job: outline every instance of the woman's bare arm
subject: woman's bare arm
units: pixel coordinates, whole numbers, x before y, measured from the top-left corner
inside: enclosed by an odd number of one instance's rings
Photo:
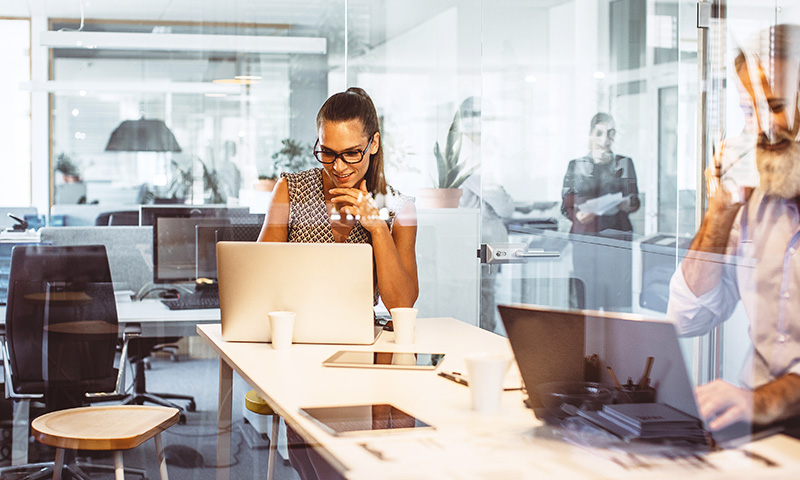
[[[289,195],[287,182],[285,178],[281,178],[276,184],[273,190],[273,196],[260,233],[257,241],[262,242],[286,242],[288,238],[289,206]]]
[[[375,257],[379,291],[384,304],[389,309],[396,307],[409,307],[413,306],[418,296],[419,291],[415,248],[417,228],[416,219],[416,208],[410,203],[396,216],[391,233],[385,225],[372,232],[373,249]]]

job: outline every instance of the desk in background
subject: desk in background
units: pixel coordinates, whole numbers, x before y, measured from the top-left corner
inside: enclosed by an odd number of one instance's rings
[[[206,323],[218,323],[220,319],[220,309],[171,310],[157,299],[146,299],[141,301],[117,301],[117,309],[118,321],[121,326],[129,324],[137,324],[141,326],[142,331],[141,335],[147,337],[176,336],[191,336],[196,334],[196,325]],[[0,310],[0,323],[4,323],[6,316],[6,305],[1,305]]]
[[[340,349],[408,351],[447,353],[440,371],[464,369],[464,354],[482,351],[512,354],[507,339],[450,318],[418,319],[416,345],[411,348],[394,344],[390,333],[385,332],[374,346],[308,345],[296,344],[287,350],[273,350],[269,344],[224,342],[218,325],[198,325],[198,332],[220,356],[218,465],[227,465],[230,459],[232,372],[236,372],[263,396],[272,408],[342,474],[351,479],[464,478],[513,478],[518,479],[565,478],[582,479],[639,477],[643,474],[668,478],[689,474],[703,478],[794,478],[800,470],[800,442],[781,434],[750,444],[747,448],[777,462],[781,466],[770,468],[735,451],[721,452],[707,456],[708,465],[676,462],[651,468],[623,468],[608,455],[566,443],[523,406],[523,393],[516,391],[503,392],[501,412],[494,414],[480,414],[472,411],[468,388],[439,377],[432,371],[351,369],[322,367],[322,361]],[[342,438],[330,436],[298,412],[300,407],[374,403],[388,402],[434,425],[435,431]],[[220,469],[217,479],[229,479],[229,471]],[[510,375],[519,374],[513,367]]]

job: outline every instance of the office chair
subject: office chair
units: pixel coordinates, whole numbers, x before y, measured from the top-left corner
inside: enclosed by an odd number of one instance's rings
[[[180,409],[179,423],[186,424],[186,417],[182,408],[169,400],[182,400],[187,402],[186,410],[193,413],[196,409],[196,403],[193,396],[181,394],[148,392],[146,388],[146,360],[154,351],[168,351],[169,344],[179,341],[180,337],[163,337],[149,338],[131,335],[128,340],[128,358],[134,369],[134,391],[123,403],[143,405],[147,402],[167,407]]]
[[[85,405],[93,401],[123,400],[128,397],[123,391],[125,361],[121,361],[119,370],[114,367],[118,335],[118,323],[115,299],[105,246],[51,246],[29,245],[15,247],[12,252],[4,335],[0,339],[3,352],[6,397],[18,401],[29,402],[33,399],[43,403],[45,411],[51,412]],[[129,345],[124,337],[122,346],[123,360]],[[83,475],[79,467],[74,467],[72,473],[79,478]],[[0,478],[11,473],[11,469],[0,469]],[[39,469],[49,464],[34,464],[32,468]],[[15,473],[21,467],[11,467]]]
[[[95,226],[139,226],[139,211],[112,211],[110,212],[105,212],[101,213],[95,218]]]

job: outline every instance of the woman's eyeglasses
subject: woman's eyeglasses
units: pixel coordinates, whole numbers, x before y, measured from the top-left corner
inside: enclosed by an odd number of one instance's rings
[[[319,145],[319,139],[316,141],[313,152],[316,159],[323,164],[333,164],[339,157],[344,163],[351,164],[356,164],[362,161],[372,142],[372,138],[371,137],[368,143],[364,150],[353,150],[337,153],[331,150],[325,149],[318,149]]]

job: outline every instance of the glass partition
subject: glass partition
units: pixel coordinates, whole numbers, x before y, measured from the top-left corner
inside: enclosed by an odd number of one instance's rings
[[[609,311],[638,312],[657,317],[665,316],[668,282],[676,264],[676,247],[694,233],[694,132],[697,51],[694,2],[669,3],[632,1],[590,2],[578,0],[521,6],[518,2],[485,3],[482,14],[483,49],[482,53],[483,137],[482,185],[487,199],[482,206],[482,238],[507,237],[511,252],[531,255],[508,264],[484,266],[483,279],[493,277],[496,303],[534,303],[559,308],[585,308]],[[485,220],[499,209],[488,201],[499,186],[513,198],[513,212],[503,218],[507,232]],[[499,329],[497,316],[485,322]]]
[[[52,160],[55,189],[53,203],[137,204],[142,203],[234,203],[257,204],[264,210],[267,197],[255,194],[260,179],[273,178],[282,171],[297,171],[313,166],[314,118],[318,107],[328,95],[328,75],[343,66],[345,50],[343,30],[344,2],[309,2],[309,13],[300,24],[277,23],[273,24],[194,22],[118,22],[88,21],[80,33],[95,34],[86,41],[98,42],[93,48],[52,47],[51,79],[47,88],[52,91]],[[158,120],[174,138],[168,146],[143,143],[133,145],[124,143],[126,133],[120,128],[118,141],[111,142],[111,137],[125,121]],[[77,22],[52,21],[49,34],[62,35],[78,28]],[[141,134],[159,134],[140,122]],[[161,36],[161,43],[146,40],[148,36]]]

